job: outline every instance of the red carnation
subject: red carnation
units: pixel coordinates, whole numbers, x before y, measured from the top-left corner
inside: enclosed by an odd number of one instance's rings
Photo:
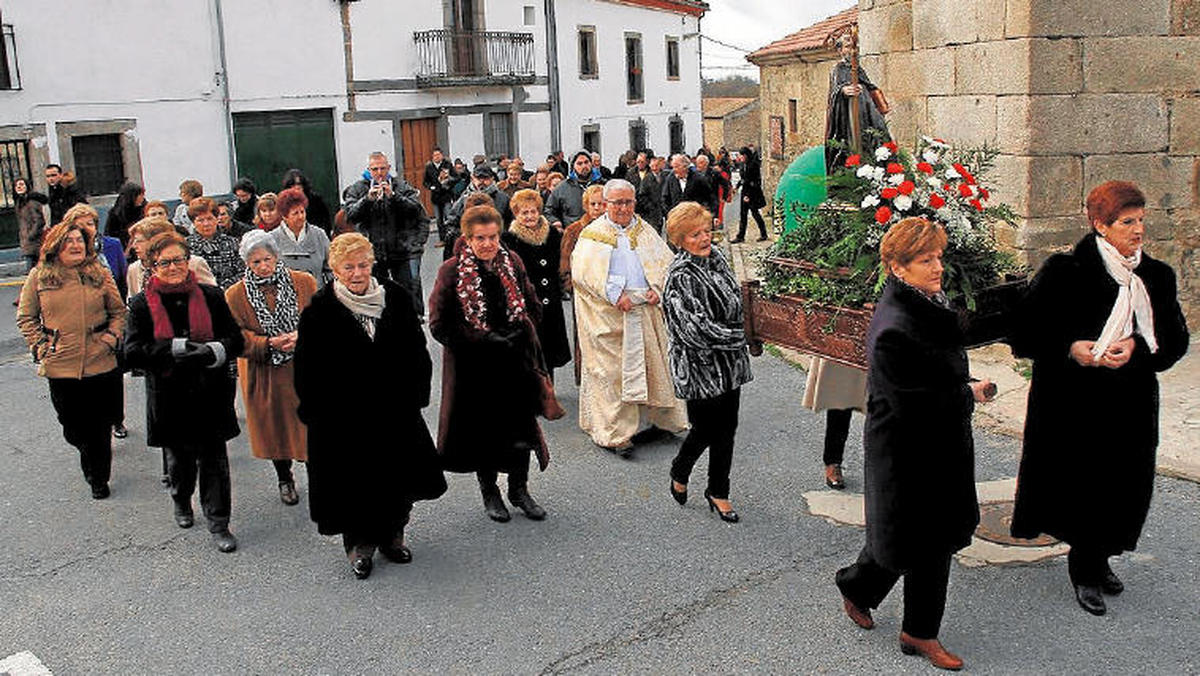
[[[984,208],[981,202],[977,199],[971,201],[968,203],[979,211],[984,211]]]
[[[929,205],[934,209],[939,209],[946,204],[946,200],[939,195],[935,193],[930,195]]]
[[[892,218],[892,211],[886,206],[880,206],[875,213],[875,220],[881,224],[885,224]]]
[[[958,191],[961,196],[966,198],[973,196],[973,192],[970,186],[966,184],[960,184],[958,187]]]
[[[944,144],[946,143],[943,139],[939,138],[934,138],[933,140],[937,142],[937,143]]]
[[[861,162],[861,157],[859,154],[855,154],[848,157],[845,162],[845,167],[851,167],[858,166]]]
[[[985,200],[990,198],[990,192],[985,188],[980,187],[978,190],[981,198]]]
[[[898,196],[900,192],[897,188],[893,187],[887,187],[882,189],[880,195],[885,199],[893,199]]]
[[[911,181],[906,180],[901,183],[897,187],[898,191],[902,194],[907,195],[911,195],[915,189],[915,184]]]
[[[976,181],[973,175],[961,164],[957,163],[952,165],[956,172],[960,174],[968,185],[974,185]]]
[[[882,145],[887,148],[893,153],[898,153],[898,145],[894,142],[890,141]]]
[[[888,174],[900,174],[904,173],[904,168],[902,164],[896,163],[888,163],[886,170]]]
[[[934,168],[930,163],[926,162],[919,162],[916,166],[917,170],[930,175],[934,174]]]

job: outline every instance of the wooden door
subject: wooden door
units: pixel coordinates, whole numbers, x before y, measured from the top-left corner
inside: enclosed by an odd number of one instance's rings
[[[397,160],[397,171],[401,170],[405,180],[419,190],[427,213],[431,216],[434,214],[430,192],[423,187],[424,166],[430,161],[433,149],[437,144],[437,118],[422,119],[401,121],[401,146],[403,157]]]

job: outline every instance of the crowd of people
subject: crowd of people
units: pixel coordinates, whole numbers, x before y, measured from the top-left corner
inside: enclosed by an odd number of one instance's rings
[[[630,150],[611,171],[585,150],[529,170],[519,158],[475,159],[471,170],[435,150],[423,177],[435,213],[427,215],[419,189],[393,173],[386,155],[376,151],[333,213],[300,170],[289,171],[277,193],[259,193],[251,181],[239,180],[231,203],[216,203],[191,179],[180,184],[181,205],[171,217],[136,184],[123,186],[100,234],[97,213],[78,193],[63,193],[60,167],[47,168],[51,196],[33,195],[25,179],[18,206],[49,204],[53,226],[38,234],[32,207],[21,224],[29,270],[16,315],[94,499],[109,497],[113,437],[125,437],[123,373],[145,378],[147,445],[163,449],[164,476],[178,527],[194,526],[194,492],[218,550],[235,551],[227,442],[240,434],[234,399],[240,382],[252,455],[272,462],[282,503],[300,502],[293,463],[307,463],[309,510],[320,534],[341,536],[350,569],[360,579],[370,575],[376,550],[395,563],[412,561],[404,536],[414,501],[437,499],[447,488],[444,472],[475,474],[487,518],[508,522],[510,505],[534,521],[548,517],[530,491],[530,463],[545,471],[551,455],[540,421],[564,416],[555,391],[555,369],[574,361],[580,428],[597,447],[627,459],[644,443],[686,434],[664,480],[672,499],[685,505],[696,460],[709,451],[705,503],[723,522],[738,523],[730,482],[742,386],[752,380],[740,286],[713,232],[723,226],[723,204],[742,195],[740,242],[750,214],[766,238],[757,152],[749,146],[739,152],[737,186],[728,154],[662,157]],[[1013,533],[1026,538],[1046,532],[1070,544],[1069,570],[1079,604],[1094,615],[1105,612],[1104,596],[1124,589],[1106,560],[1136,545],[1149,506],[1157,441],[1156,375],[1183,356],[1188,339],[1171,269],[1142,252],[1145,198],[1132,183],[1110,182],[1094,188],[1086,204],[1092,230],[1072,252],[1049,259],[1014,315],[1013,351],[1034,361],[1033,378]],[[879,246],[886,282],[870,326],[866,377],[823,367],[810,374],[807,406],[829,412],[825,481],[843,487],[840,465],[852,409],[864,410],[866,542],[856,561],[835,575],[846,614],[864,630],[875,626],[870,613],[902,576],[905,581],[901,648],[948,669],[963,663],[938,642],[952,555],[968,543],[978,521],[970,415],[976,403],[990,401],[995,387],[971,378],[958,319],[941,288],[946,234],[939,224],[911,217],[891,227]],[[432,434],[420,413],[431,401],[432,364],[426,335],[443,345],[439,420]],[[422,291],[420,265],[431,229],[445,252],[430,293]],[[1120,406],[1120,422],[1096,423],[1089,408]],[[567,300],[576,332],[567,334]],[[497,482],[506,474],[507,506]]]

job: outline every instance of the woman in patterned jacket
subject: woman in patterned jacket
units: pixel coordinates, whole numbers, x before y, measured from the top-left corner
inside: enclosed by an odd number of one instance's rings
[[[697,459],[707,447],[710,453],[708,485],[704,494],[711,511],[717,511],[723,521],[734,523],[740,519],[729,501],[729,477],[740,402],[740,387],[752,379],[743,325],[743,310],[740,287],[728,263],[718,248],[712,246],[712,215],[696,202],[681,202],[668,213],[666,226],[668,241],[680,250],[669,268],[663,294],[669,341],[670,366],[677,397],[686,400],[691,430],[672,463],[670,492],[681,505],[686,503],[688,478]]]

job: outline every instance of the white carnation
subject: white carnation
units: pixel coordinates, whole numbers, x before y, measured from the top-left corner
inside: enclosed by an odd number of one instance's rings
[[[913,205],[913,201],[910,196],[901,194],[894,198],[893,204],[898,211],[908,211]]]
[[[880,200],[876,195],[872,194],[867,194],[862,201],[861,206],[864,209],[874,207],[880,204]]]
[[[905,175],[901,173],[897,174],[893,174],[888,177],[888,183],[892,185],[898,185],[905,180]]]
[[[856,172],[856,176],[860,178],[868,178],[872,176],[874,172],[874,168],[870,165],[861,165]]]
[[[944,175],[947,180],[952,180],[961,178],[961,175],[952,167],[948,167],[945,171]]]
[[[886,174],[885,168],[881,166],[874,166],[872,172],[872,177],[874,181],[879,182],[883,181]]]
[[[877,161],[882,161],[887,159],[891,157],[891,151],[887,147],[881,146],[875,150],[875,157]]]
[[[930,149],[926,149],[922,154],[923,160],[931,164],[936,164],[940,159],[938,155],[934,150]]]
[[[943,185],[943,181],[936,177],[930,176],[932,177],[927,178],[926,182],[929,186],[935,190],[939,188]]]

